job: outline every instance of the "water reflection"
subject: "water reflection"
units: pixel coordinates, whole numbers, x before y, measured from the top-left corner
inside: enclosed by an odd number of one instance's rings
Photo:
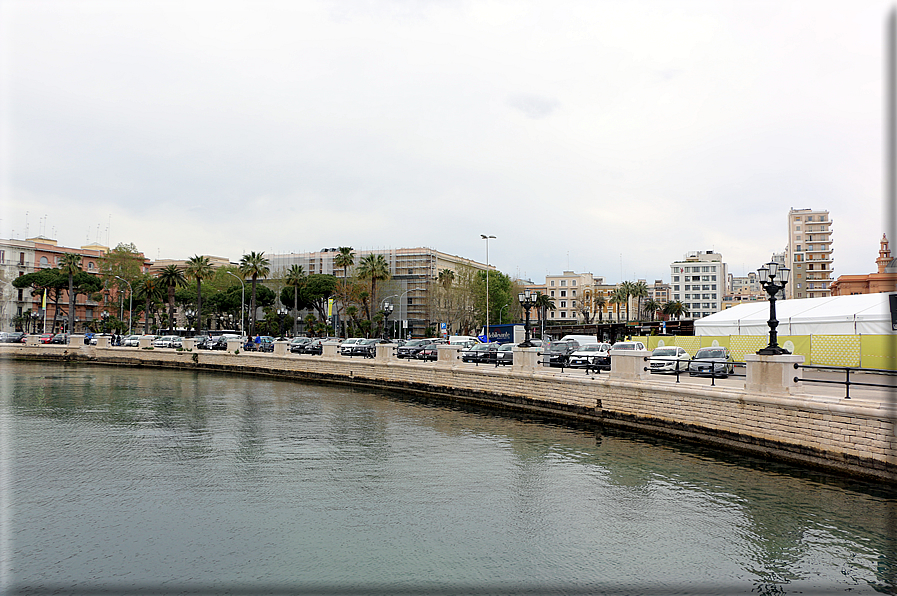
[[[888,489],[746,457],[605,428],[579,428],[400,395],[224,375],[69,366],[0,363],[7,393],[5,407],[14,415],[16,576],[19,583],[50,585],[72,578],[150,582],[161,576],[207,583],[235,581],[340,585],[433,585],[603,586],[667,591],[685,586],[724,586],[726,591],[777,594],[826,588],[891,591],[894,585],[894,495]],[[84,544],[72,544],[71,535],[90,536]]]

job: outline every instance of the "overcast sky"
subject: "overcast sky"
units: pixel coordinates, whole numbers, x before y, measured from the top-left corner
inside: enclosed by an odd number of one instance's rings
[[[359,249],[425,246],[485,262],[484,234],[497,236],[489,245],[490,262],[504,272],[538,281],[563,270],[588,271],[609,279],[669,279],[669,264],[691,250],[717,250],[737,276],[756,268],[785,247],[788,208],[828,209],[834,222],[835,275],[872,272],[882,231],[885,18],[892,3],[881,1],[524,1],[178,2],[0,0],[0,238],[46,235],[65,245],[133,243],[151,259],[210,254],[237,260],[247,251],[302,252],[346,245]]]

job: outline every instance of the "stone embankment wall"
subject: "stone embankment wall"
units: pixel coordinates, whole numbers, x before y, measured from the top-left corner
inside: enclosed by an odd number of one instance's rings
[[[816,397],[788,387],[777,387],[755,369],[748,371],[747,389],[656,382],[643,372],[642,354],[616,359],[614,374],[570,376],[539,366],[518,366],[508,367],[474,366],[458,362],[453,354],[441,353],[439,362],[402,361],[382,353],[375,359],[351,358],[332,355],[307,356],[199,351],[145,350],[137,348],[107,348],[91,346],[10,346],[0,346],[0,357],[17,359],[92,362],[101,364],[211,370],[406,390],[508,409],[521,410],[612,425],[676,437],[897,483],[897,411],[892,403]],[[760,361],[747,364],[760,367]]]

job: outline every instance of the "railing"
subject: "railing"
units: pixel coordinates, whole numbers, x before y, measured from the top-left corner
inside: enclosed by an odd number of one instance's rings
[[[677,360],[668,359],[664,362],[676,362],[674,369],[676,379],[676,383],[680,383],[680,373],[687,372],[692,376],[689,365],[694,362],[705,364],[710,364],[709,371],[701,372],[701,376],[709,376],[711,379],[711,386],[715,386],[715,378],[742,377],[746,377],[746,372],[740,373],[735,372],[735,368],[746,369],[746,362],[725,361],[727,362],[706,360],[685,359]],[[664,374],[666,371],[656,370],[645,366],[644,370],[649,371],[653,374]],[[723,364],[722,371],[717,373],[717,365]],[[651,356],[645,356],[644,361],[650,362]],[[683,362],[685,365],[683,372]]]
[[[879,374],[890,377],[897,376],[897,371],[882,369],[877,369],[845,366],[843,367],[835,366],[809,365],[794,363],[795,370],[802,369],[811,369],[831,371],[844,371],[845,375],[844,380],[818,379],[793,377],[795,382],[804,382],[845,385],[845,399],[850,399],[850,386],[858,386],[882,388],[892,388],[895,384],[868,383],[856,381],[851,381],[850,377],[851,373],[870,373]]]

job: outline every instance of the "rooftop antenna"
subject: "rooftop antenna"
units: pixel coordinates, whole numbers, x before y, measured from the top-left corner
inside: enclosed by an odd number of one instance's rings
[[[27,238],[29,234],[29,228],[28,217],[29,213],[30,212],[26,211],[25,224],[25,237]]]

